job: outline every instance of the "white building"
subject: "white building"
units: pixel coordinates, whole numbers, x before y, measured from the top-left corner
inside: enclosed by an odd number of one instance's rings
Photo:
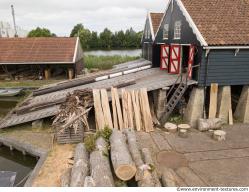
[[[13,27],[14,26],[12,26],[7,22],[0,21],[0,37],[14,37],[15,35],[15,31]],[[28,33],[28,31],[24,30],[17,26],[17,33],[18,37],[27,37]]]

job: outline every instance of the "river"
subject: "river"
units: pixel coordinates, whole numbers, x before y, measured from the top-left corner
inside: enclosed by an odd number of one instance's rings
[[[141,56],[142,52],[141,49],[134,49],[132,50],[97,50],[87,51],[83,53],[86,55],[103,56],[116,56],[114,55],[121,56],[131,56],[135,57],[137,56]]]

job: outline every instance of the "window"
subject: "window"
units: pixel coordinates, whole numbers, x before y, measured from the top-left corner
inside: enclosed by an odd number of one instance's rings
[[[177,21],[175,22],[174,33],[174,39],[181,39],[181,21]]]
[[[168,39],[169,28],[169,24],[165,24],[163,30],[163,39]]]

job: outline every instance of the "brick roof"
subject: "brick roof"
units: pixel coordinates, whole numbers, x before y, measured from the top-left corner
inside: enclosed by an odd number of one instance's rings
[[[69,62],[69,63],[73,62],[77,38],[56,38],[53,37],[49,38],[0,38],[0,64],[8,64],[15,63],[13,64],[26,63],[33,63],[31,64],[40,63],[54,63]]]
[[[194,22],[208,44],[209,45],[249,45],[249,0],[181,0]]]
[[[151,20],[153,28],[154,35],[155,34],[156,34],[157,31],[160,26],[160,23],[164,14],[162,13],[150,13]]]

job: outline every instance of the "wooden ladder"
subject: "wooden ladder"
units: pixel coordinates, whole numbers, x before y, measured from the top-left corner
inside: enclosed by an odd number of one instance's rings
[[[180,81],[182,82],[180,83],[175,91],[171,97],[169,101],[166,106],[166,109],[161,119],[161,122],[163,126],[166,123],[176,106],[179,102],[186,91],[188,87],[187,82]]]

